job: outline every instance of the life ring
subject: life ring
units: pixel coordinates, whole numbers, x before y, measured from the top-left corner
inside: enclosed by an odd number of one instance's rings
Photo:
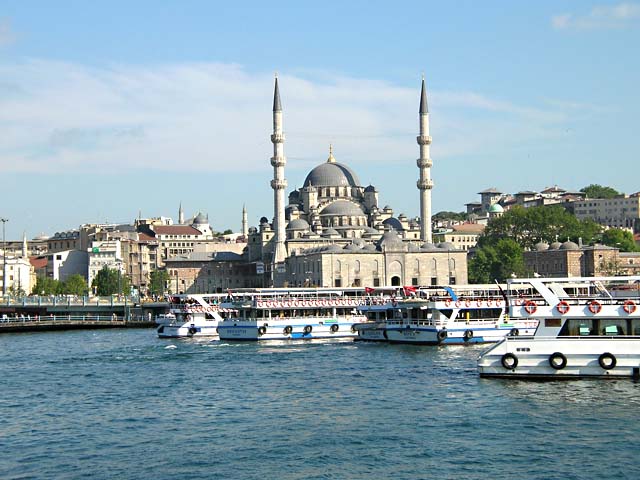
[[[357,330],[356,325],[357,324],[352,324],[350,329],[351,331],[351,333],[356,333]],[[336,332],[338,329],[338,325],[334,325],[336,326]]]
[[[339,329],[339,328],[338,324],[332,324],[330,328],[331,333],[336,333]]]
[[[455,303],[455,307],[458,308],[461,306],[461,302],[462,301],[458,300]]]
[[[626,300],[623,305],[623,309],[627,314],[631,314],[635,312],[636,310],[636,304],[631,300]]]
[[[445,330],[440,330],[439,332],[438,330],[437,337],[438,341],[441,342],[445,340],[448,336],[448,332]]]
[[[261,336],[265,334],[267,330],[265,326],[262,326],[258,328],[258,332],[259,336]]]
[[[468,299],[466,299],[465,302],[465,307],[468,307],[466,308],[470,307],[471,301]]]
[[[570,308],[569,304],[566,301],[562,300],[555,307],[558,312],[562,315],[563,315],[569,312]]]
[[[308,325],[304,327],[303,332],[306,336],[306,334],[310,334],[312,331],[312,326]]]
[[[504,368],[508,370],[513,370],[517,367],[518,363],[518,358],[515,354],[511,353],[505,353],[501,358],[501,363]]]
[[[283,334],[286,335],[290,335],[292,332],[292,326],[285,326],[283,330]]]
[[[605,352],[599,356],[598,360],[599,366],[605,370],[610,370],[614,368],[617,364],[617,360],[615,356],[609,352]]]
[[[188,333],[191,335],[193,335],[197,333],[197,329],[193,326],[192,326],[188,329]]]
[[[474,335],[472,330],[470,329],[467,330],[466,329],[463,335],[464,341],[468,341],[473,338]]]
[[[566,367],[567,363],[567,357],[560,352],[555,352],[549,356],[548,362],[551,367],[556,370],[560,370]]]
[[[531,300],[527,300],[524,304],[524,308],[527,314],[532,314],[536,312],[537,308],[537,307],[536,303]]]
[[[476,302],[476,306],[479,307],[483,306],[482,305],[482,300],[478,299]]]
[[[593,314],[598,314],[602,309],[602,305],[596,300],[591,300],[593,301],[589,302],[588,307],[589,311]]]
[[[449,307],[451,305],[452,301],[450,298],[447,298],[445,301],[445,306]]]
[[[491,307],[492,305],[492,300],[490,299],[488,299],[487,302],[486,301],[488,307]]]
[[[509,331],[508,336],[519,336],[519,330],[517,328],[513,328]]]

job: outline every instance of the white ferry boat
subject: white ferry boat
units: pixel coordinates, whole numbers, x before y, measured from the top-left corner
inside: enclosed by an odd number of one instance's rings
[[[530,335],[534,333],[538,322],[533,319],[522,319],[514,320],[509,317],[504,297],[498,285],[459,285],[454,287],[405,287],[399,290],[391,298],[383,299],[374,295],[360,309],[367,317],[367,322],[356,326],[358,340],[429,345],[497,342],[506,336]]]
[[[358,307],[365,302],[364,289],[294,288],[296,289],[277,288],[277,289],[234,290],[221,306],[234,312],[218,324],[218,331],[221,340],[238,340],[255,341],[305,339],[352,339],[356,336],[355,325],[366,320],[365,316],[358,311]]]
[[[157,333],[160,338],[201,337],[218,337],[217,329],[218,323],[222,320],[221,313],[228,312],[220,307],[220,300],[227,296],[224,294],[183,294],[170,296],[168,313],[156,315]]]
[[[532,378],[554,379],[584,377],[640,377],[640,277],[574,277],[570,278],[548,278],[516,279],[509,281],[509,290],[517,289],[528,294],[509,298],[512,317],[539,320],[539,325],[534,335],[527,337],[508,337],[479,356],[478,367],[481,377]]]

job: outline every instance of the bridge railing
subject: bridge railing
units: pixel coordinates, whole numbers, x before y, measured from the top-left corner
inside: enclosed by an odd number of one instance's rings
[[[26,296],[22,297],[4,296],[0,296],[0,305],[5,306],[99,306],[132,305],[140,302],[139,297],[125,296],[84,296],[62,295],[52,296]]]

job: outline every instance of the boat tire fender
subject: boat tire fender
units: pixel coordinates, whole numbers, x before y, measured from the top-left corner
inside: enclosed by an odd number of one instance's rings
[[[508,352],[510,353],[505,353],[501,358],[501,363],[504,368],[508,370],[513,370],[517,367],[518,363],[518,358],[515,354]]]
[[[197,333],[197,329],[193,326],[188,329],[188,333],[191,335],[193,335]]]
[[[567,363],[567,359],[565,355],[560,352],[555,352],[549,356],[548,362],[551,367],[556,370],[560,370],[566,367]]]
[[[509,332],[509,334],[508,335],[513,337],[514,336],[519,336],[519,330],[516,328],[512,328]]]
[[[331,333],[336,333],[339,329],[339,325],[337,324],[332,324],[330,328]]]
[[[259,336],[261,336],[265,334],[267,330],[265,326],[262,326],[258,328],[258,332]]]
[[[465,341],[468,341],[473,338],[474,335],[472,330],[470,329],[468,329],[464,331],[463,337]]]
[[[617,361],[616,357],[612,354],[608,352],[605,352],[598,357],[598,362],[601,368],[605,370],[610,370],[616,367]]]
[[[312,332],[312,326],[308,325],[304,327],[303,332],[304,334],[308,334]]]
[[[292,326],[285,326],[283,330],[283,334],[286,335],[288,335],[292,333]]]
[[[439,330],[437,334],[438,341],[441,342],[445,340],[448,336],[448,334],[446,330]]]

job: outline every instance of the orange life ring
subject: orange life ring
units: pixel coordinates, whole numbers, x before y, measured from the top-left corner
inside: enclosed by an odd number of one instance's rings
[[[458,299],[455,303],[456,308],[459,308],[461,305],[461,301],[459,300]]]
[[[476,302],[476,306],[478,307],[482,306],[482,300],[478,299]]]
[[[447,306],[447,307],[451,305],[452,301],[449,297],[448,299],[445,300],[445,306]]]
[[[524,304],[524,308],[525,310],[528,314],[532,314],[536,312],[537,308],[537,307],[536,303],[531,300],[527,300]]]
[[[624,310],[627,314],[631,314],[635,312],[636,310],[636,304],[631,300],[626,300],[623,305]]]
[[[487,306],[490,307],[492,306],[492,301],[493,300],[489,299],[487,301]]]
[[[563,315],[569,312],[570,308],[569,304],[566,301],[562,300],[556,306],[557,311],[562,315]]]
[[[596,300],[592,300],[589,304],[588,306],[589,310],[592,314],[596,314],[600,312],[602,309],[602,305]]]
[[[468,299],[466,299],[465,302],[465,307],[470,307],[471,301]]]

